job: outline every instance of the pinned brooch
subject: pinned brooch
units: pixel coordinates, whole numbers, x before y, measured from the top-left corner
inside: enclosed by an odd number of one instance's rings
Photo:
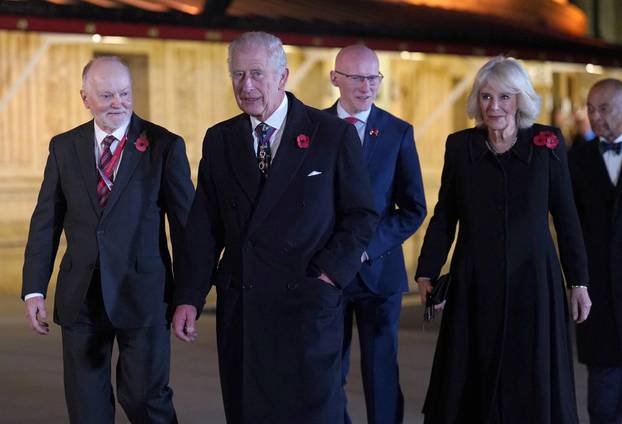
[[[136,149],[141,152],[145,152],[149,146],[149,142],[146,135],[145,131],[143,131],[136,140],[134,144]]]
[[[370,130],[369,133],[370,136],[375,137],[379,135],[379,129],[375,128],[374,128]]]
[[[310,145],[310,137],[305,134],[299,134],[296,139],[298,148],[305,149],[307,149]]]
[[[555,155],[554,149],[559,145],[559,140],[555,133],[551,131],[541,131],[533,138],[533,142],[536,146],[545,147],[551,150],[552,154],[557,158],[556,153]]]

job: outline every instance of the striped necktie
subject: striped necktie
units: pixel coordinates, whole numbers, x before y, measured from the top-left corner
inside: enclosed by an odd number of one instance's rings
[[[110,149],[111,144],[115,141],[115,137],[111,135],[107,135],[102,142],[102,150],[99,162],[99,168],[100,172],[97,185],[97,194],[99,199],[99,203],[102,208],[106,206],[108,198],[111,192],[111,187],[109,187],[104,177],[105,176],[108,182],[112,183],[114,174],[113,170],[114,166],[112,159],[113,155]]]

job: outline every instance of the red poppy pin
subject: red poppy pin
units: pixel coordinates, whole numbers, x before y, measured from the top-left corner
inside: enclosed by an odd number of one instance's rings
[[[533,141],[536,146],[545,146],[552,150],[556,148],[559,143],[557,136],[551,131],[541,131],[534,137]]]
[[[305,134],[299,134],[296,139],[298,148],[305,149],[307,149],[310,145],[310,137]]]
[[[533,143],[537,146],[543,147],[542,146],[546,147],[551,150],[552,155],[557,158],[554,149],[559,145],[559,140],[555,133],[551,131],[541,131],[533,138]]]
[[[370,136],[375,137],[379,135],[379,129],[375,128],[374,128],[370,130],[369,133]]]
[[[134,144],[136,149],[141,152],[145,152],[149,146],[149,142],[145,132],[143,131],[136,140]]]

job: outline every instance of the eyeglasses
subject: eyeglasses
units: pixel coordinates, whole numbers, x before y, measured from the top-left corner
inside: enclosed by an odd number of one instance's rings
[[[348,74],[335,70],[334,72],[347,78],[351,81],[357,83],[361,83],[367,80],[370,85],[376,85],[380,83],[384,77],[382,73],[380,72],[376,75],[365,76],[361,75],[352,75]]]

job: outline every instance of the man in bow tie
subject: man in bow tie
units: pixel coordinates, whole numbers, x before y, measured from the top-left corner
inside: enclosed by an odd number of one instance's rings
[[[187,229],[188,252],[181,281],[175,292],[174,331],[181,340],[190,341],[196,337],[195,323],[211,285],[217,288],[217,330],[220,376],[226,419],[229,424],[255,423],[288,424],[336,423],[344,419],[345,403],[341,388],[341,344],[343,336],[342,291],[361,266],[360,257],[373,235],[377,220],[367,173],[364,166],[361,148],[355,129],[343,121],[305,105],[285,89],[289,73],[282,43],[277,37],[260,31],[242,35],[230,44],[228,61],[234,96],[242,113],[207,130],[199,169],[197,193],[189,217]]]
[[[344,386],[349,368],[349,358],[354,316],[356,317],[361,353],[361,368],[369,424],[394,424],[403,422],[403,397],[399,383],[397,356],[397,333],[403,292],[409,291],[402,249],[402,243],[414,233],[422,223],[426,214],[426,207],[420,168],[411,125],[373,105],[383,78],[376,53],[363,45],[352,45],[342,49],[336,57],[334,70],[330,74],[331,83],[340,89],[340,99],[327,111],[354,125],[357,131],[371,179],[375,207],[381,218],[375,234],[361,258],[364,265],[344,291],[344,321],[345,329],[342,376]],[[351,422],[346,413],[345,422]]]
[[[591,424],[622,423],[622,184],[619,179],[622,162],[620,151],[622,140],[622,81],[614,79],[604,79],[593,85],[589,92],[587,104],[590,123],[597,138],[573,150],[570,156],[570,167],[578,213],[581,221],[588,256],[590,295],[593,305],[589,319],[577,326],[577,340],[579,360],[588,366],[588,408]]]
[[[115,401],[111,384],[112,347],[116,339],[119,353],[116,370],[117,397],[131,423],[177,423],[169,382],[171,297],[174,281],[164,221],[168,217],[175,266],[182,247],[181,237],[194,192],[183,138],[137,116],[133,111],[131,75],[126,65],[118,57],[100,57],[90,61],[83,70],[82,101],[95,119],[52,138],[43,181],[31,223],[25,255],[22,292],[30,325],[38,334],[48,334],[47,315],[44,299],[52,272],[61,234],[65,233],[67,248],[60,264],[55,297],[54,321],[62,327],[64,378],[66,399],[70,423],[109,424],[115,420]]]

